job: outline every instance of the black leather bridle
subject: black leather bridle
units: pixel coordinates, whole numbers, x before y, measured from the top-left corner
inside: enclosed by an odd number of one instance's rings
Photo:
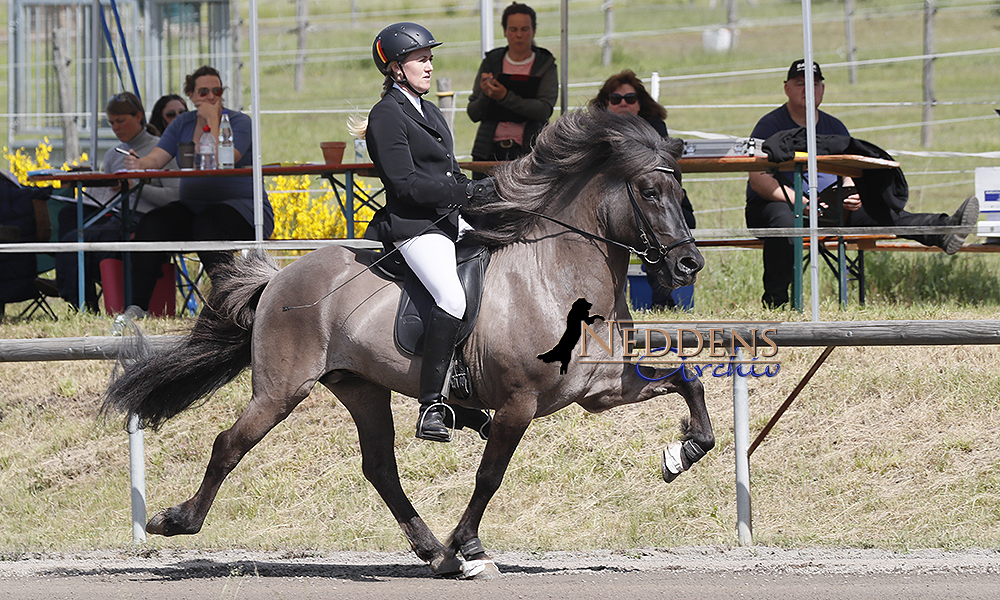
[[[543,218],[560,225],[585,237],[615,245],[634,253],[650,264],[655,264],[663,260],[672,249],[696,241],[690,236],[680,239],[666,246],[660,243],[651,225],[639,207],[631,181],[626,184],[627,193],[632,206],[636,223],[640,236],[645,248],[640,250],[633,247],[580,229],[548,215],[524,209],[524,212]],[[666,166],[658,166],[653,169],[676,176],[674,169]]]

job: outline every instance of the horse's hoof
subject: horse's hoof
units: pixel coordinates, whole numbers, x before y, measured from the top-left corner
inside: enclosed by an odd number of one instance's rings
[[[662,450],[661,457],[661,473],[663,478],[666,483],[672,482],[684,470],[681,456],[682,444],[678,441],[674,441]]]
[[[200,532],[200,527],[194,528],[189,528],[181,527],[175,519],[171,515],[172,509],[168,509],[158,513],[151,518],[146,525],[146,532],[151,534],[162,535],[167,537],[184,534],[194,534]]]
[[[479,560],[465,561],[462,565],[462,579],[487,580],[499,578],[501,574],[495,563],[491,560]]]
[[[150,534],[161,535],[167,535],[166,530],[166,521],[165,510],[153,516],[148,522],[146,526],[146,532]]]
[[[449,576],[463,573],[463,561],[457,557],[453,555],[433,560],[430,564],[432,571],[436,576]]]

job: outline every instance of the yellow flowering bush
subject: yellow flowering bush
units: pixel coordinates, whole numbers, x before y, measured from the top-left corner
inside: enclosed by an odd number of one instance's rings
[[[9,170],[19,181],[22,185],[33,186],[60,187],[60,182],[27,182],[28,172],[36,170],[49,169],[53,168],[49,162],[52,152],[52,145],[46,136],[41,143],[35,148],[33,156],[28,153],[25,148],[18,148],[12,153],[6,146],[2,147],[3,156],[8,162]],[[71,163],[64,162],[60,169],[67,170],[72,166],[77,166],[88,161],[88,153],[84,153]]]
[[[268,196],[274,211],[275,227],[271,239],[326,239],[347,237],[346,222],[335,191],[327,180],[321,178],[319,189],[313,189],[309,175],[268,177]],[[354,205],[354,237],[361,237],[373,214],[371,209],[363,205],[356,196]],[[373,191],[370,186],[356,179],[354,184],[370,195]]]

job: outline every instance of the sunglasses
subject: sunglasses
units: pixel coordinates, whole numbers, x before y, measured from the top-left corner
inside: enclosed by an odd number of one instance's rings
[[[129,94],[123,93],[119,93],[110,97],[107,104],[109,105],[113,103],[126,103],[133,107],[137,112],[132,114],[144,113],[143,109],[135,102]]]
[[[609,94],[609,104],[614,105],[618,105],[624,100],[627,104],[631,105],[637,103],[637,93],[631,92],[624,95],[616,93]]]
[[[187,112],[187,110],[183,110],[177,111],[171,110],[164,113],[164,117],[171,119],[175,118],[177,116],[186,112]]]
[[[213,88],[204,87],[196,90],[200,97],[206,97],[210,93],[216,96],[221,96],[225,88],[223,87],[211,87]]]

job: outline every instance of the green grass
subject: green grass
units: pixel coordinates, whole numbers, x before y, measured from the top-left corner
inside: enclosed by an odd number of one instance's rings
[[[839,348],[752,457],[754,537],[760,545],[910,548],[1000,546],[1000,451],[995,443],[1000,385],[995,348],[948,347],[940,348]],[[735,544],[731,381],[706,377],[707,398],[718,440],[715,450],[670,486],[659,480],[658,449],[676,437],[684,408],[678,396],[668,396],[594,416],[572,407],[532,424],[482,525],[483,540],[491,548],[539,550]],[[118,422],[97,422],[95,412],[111,366],[96,362],[2,363],[0,376],[0,550],[12,557],[24,552],[121,547],[130,540],[126,437]],[[318,389],[244,459],[224,485],[202,532],[197,536],[149,539],[152,548],[204,548],[237,547],[294,550],[406,550],[406,543],[384,505],[361,475],[356,434],[345,409],[324,389]],[[151,513],[189,497],[200,482],[214,437],[243,410],[250,390],[246,373],[207,403],[146,434],[147,497]],[[403,486],[432,529],[444,537],[457,520],[471,492],[482,441],[465,431],[450,445],[423,444],[411,437],[413,401],[399,396],[392,402],[397,424],[396,447]],[[752,434],[756,434],[816,357],[817,349],[781,349],[779,376],[750,380]],[[987,318],[989,310],[925,310],[904,307],[844,317]],[[105,320],[65,317],[66,334],[106,331]],[[3,337],[25,337],[34,324],[3,324]],[[169,323],[153,321],[153,331],[165,331]]]

